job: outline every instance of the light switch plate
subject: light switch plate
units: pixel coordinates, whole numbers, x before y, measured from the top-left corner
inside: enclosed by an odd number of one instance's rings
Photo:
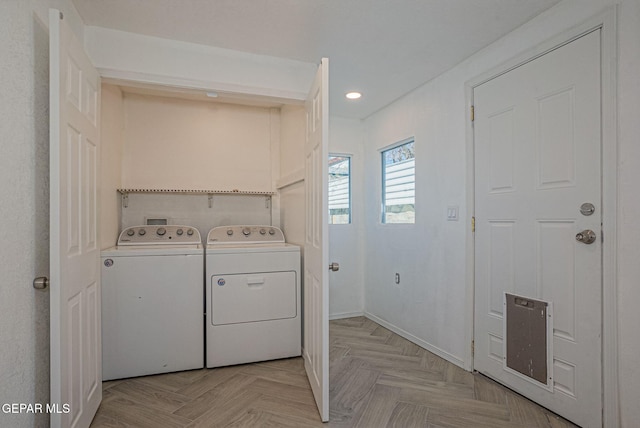
[[[458,212],[459,214],[459,207],[457,206],[448,206],[447,209],[447,220],[450,221],[458,221],[459,217]]]

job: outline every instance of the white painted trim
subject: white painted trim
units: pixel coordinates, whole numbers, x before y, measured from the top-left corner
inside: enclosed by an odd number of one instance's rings
[[[331,314],[330,313],[329,320],[348,319],[347,318],[361,317],[365,315],[363,312],[351,312],[347,313],[343,313]]]
[[[465,333],[464,368],[469,371],[473,371],[473,352],[474,330],[475,308],[475,234],[472,230],[471,224],[475,215],[475,164],[473,124],[471,120],[471,108],[473,105],[473,87],[467,82],[465,85],[465,93],[466,99],[464,116],[466,125],[466,186],[467,224],[465,238],[466,245],[465,250],[465,279],[466,283],[465,292]]]
[[[303,181],[305,180],[305,168],[301,168],[277,180],[276,185],[277,190],[280,190],[284,188]]]
[[[378,152],[381,154],[386,151],[388,151],[398,147],[412,142],[415,144],[415,140],[415,136],[411,136],[403,139],[399,141],[388,145],[378,149]],[[414,146],[414,151],[415,149],[415,145]]]
[[[600,18],[602,25],[602,52],[602,155],[603,237],[603,315],[602,363],[603,375],[603,427],[620,427],[619,387],[618,382],[618,338],[617,297],[618,293],[617,278],[617,224],[619,212],[618,207],[618,169],[617,72],[618,57],[617,50],[618,38],[617,21],[618,7],[614,6],[606,11]]]
[[[603,235],[605,239],[603,243],[602,371],[603,403],[603,427],[618,427],[620,422],[618,375],[617,282],[617,251],[618,192],[617,85],[617,18],[618,8],[613,6],[583,23],[568,30],[467,82],[465,88],[468,110],[473,103],[473,88],[597,29],[601,29],[602,111],[602,155]],[[470,299],[471,317],[466,321],[465,336],[467,340],[474,337],[474,318],[473,313],[475,284],[474,283],[474,237],[469,226],[466,238],[467,271],[466,278],[466,297]],[[467,202],[470,209],[469,219],[475,214],[474,199],[474,158],[473,125],[469,119],[466,127],[467,169]],[[473,359],[470,352],[465,357],[465,368],[473,369]],[[466,111],[467,118],[470,110]]]
[[[254,97],[266,97],[273,101],[277,101],[288,104],[303,105],[306,95],[305,93],[258,87],[254,87],[234,84],[188,79],[151,73],[131,71],[101,67],[97,67],[98,71],[100,75],[106,83],[121,84],[136,84],[151,85],[169,88],[178,88],[195,90],[210,91],[229,94],[239,94]]]
[[[417,345],[459,367],[464,368],[464,362],[459,358],[433,345],[384,320],[370,313],[365,311],[364,316],[377,323]]]

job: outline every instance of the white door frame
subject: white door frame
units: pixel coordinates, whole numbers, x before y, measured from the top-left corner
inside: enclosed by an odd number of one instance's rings
[[[465,91],[467,111],[471,111],[474,88],[521,65],[531,61],[596,29],[601,29],[601,54],[602,134],[602,159],[603,245],[602,320],[603,318],[602,342],[603,427],[619,426],[617,310],[617,210],[617,154],[618,150],[617,129],[617,10],[615,6],[577,26],[532,48],[504,63],[466,82]],[[474,134],[472,120],[466,120],[466,151],[467,155],[466,200],[469,214],[466,238],[466,302],[465,343],[470,344],[466,348],[465,357],[465,369],[473,370],[472,342],[474,337],[474,295],[475,287],[474,274],[475,270],[474,237],[471,225],[472,218],[475,214]]]

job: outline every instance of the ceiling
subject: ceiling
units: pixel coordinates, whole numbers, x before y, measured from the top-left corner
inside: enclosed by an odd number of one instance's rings
[[[72,0],[86,25],[102,27],[258,54],[316,63],[323,57],[330,58],[330,115],[350,118],[364,118],[454,66],[471,55],[560,1],[556,0],[108,0]],[[352,90],[362,91],[363,97],[357,101],[346,100],[343,94]]]

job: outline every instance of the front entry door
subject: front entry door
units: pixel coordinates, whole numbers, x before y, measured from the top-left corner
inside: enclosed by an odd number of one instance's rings
[[[475,369],[584,427],[598,427],[602,425],[601,376],[601,294],[602,290],[601,195],[601,133],[600,30],[596,30],[474,88],[475,213],[476,221],[475,246]],[[548,335],[549,364],[545,365],[547,382],[540,382],[506,367],[505,328],[505,292],[531,299],[550,302],[552,330]],[[596,239],[591,244],[577,240],[585,230],[594,231]],[[521,338],[531,333],[521,326],[512,326]],[[540,367],[540,362],[522,361],[523,365],[531,369]]]
[[[51,427],[88,427],[100,403],[102,395],[101,338],[101,299],[97,218],[98,214],[97,198],[100,145],[99,119],[100,93],[100,77],[59,11],[51,9],[50,14],[50,256],[51,296],[50,305],[51,373],[51,404],[55,407],[51,413]]]

